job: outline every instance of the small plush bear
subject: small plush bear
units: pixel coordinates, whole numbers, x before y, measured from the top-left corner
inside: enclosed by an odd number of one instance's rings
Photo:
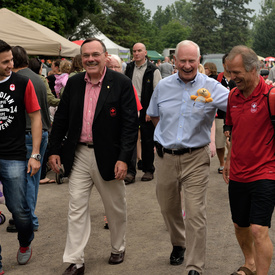
[[[209,96],[211,96],[210,92],[206,89],[205,88],[201,88],[197,91],[198,95],[199,96],[191,95],[191,99],[196,101],[203,102],[211,102],[214,100]]]

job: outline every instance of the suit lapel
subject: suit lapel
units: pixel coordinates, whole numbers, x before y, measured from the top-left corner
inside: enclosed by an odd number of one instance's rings
[[[102,108],[103,107],[107,97],[112,88],[113,82],[112,74],[110,70],[107,68],[105,76],[103,80],[101,89],[98,100],[95,112],[94,119],[95,121]]]

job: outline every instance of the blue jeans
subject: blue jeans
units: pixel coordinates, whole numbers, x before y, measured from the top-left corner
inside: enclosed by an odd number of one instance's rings
[[[37,229],[39,225],[38,223],[38,219],[34,212],[35,212],[35,208],[36,206],[38,193],[40,177],[41,173],[41,167],[35,175],[31,177],[30,174],[27,174],[27,185],[26,196],[27,202],[31,211],[32,218],[33,224],[34,229]],[[48,133],[49,132],[45,131],[42,134],[42,138],[40,147],[41,161],[41,165],[42,167],[42,161],[47,147],[48,139]],[[26,167],[27,167],[29,159],[31,155],[32,151],[32,137],[31,133],[27,133],[25,138],[27,150]]]
[[[18,239],[21,247],[25,247],[29,246],[34,237],[33,228],[30,209],[26,200],[27,178],[27,171],[25,161],[12,160],[8,160],[0,159],[0,179],[3,185],[3,192],[5,197],[6,205],[8,209],[12,214],[16,227],[18,231]]]

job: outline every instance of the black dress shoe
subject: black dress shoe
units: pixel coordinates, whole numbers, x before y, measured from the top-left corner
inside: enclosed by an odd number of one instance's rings
[[[135,176],[129,173],[128,173],[125,178],[124,181],[126,186],[127,185],[135,182]]]
[[[109,264],[114,265],[122,263],[124,259],[125,251],[124,252],[117,254],[111,253],[111,255],[109,259]]]
[[[188,274],[189,275],[200,275],[197,271],[193,270],[190,270]]]
[[[183,263],[184,257],[185,248],[184,248],[180,246],[173,246],[173,250],[170,256],[170,264],[173,265],[181,265]]]
[[[84,273],[85,267],[84,263],[82,267],[78,268],[77,269],[76,264],[71,264],[64,272],[62,275],[83,275]]]

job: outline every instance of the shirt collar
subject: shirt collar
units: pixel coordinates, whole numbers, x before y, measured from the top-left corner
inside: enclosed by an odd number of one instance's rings
[[[184,83],[180,78],[178,72],[177,73],[177,80],[181,83],[187,84],[190,83],[192,86],[197,80],[198,82],[198,75],[200,74],[198,71],[194,79],[188,82],[188,83]]]
[[[139,69],[141,69],[143,67],[147,66],[147,59],[145,59],[145,61],[141,66],[137,66],[135,62],[135,67]]]
[[[85,74],[84,80],[88,83],[92,85],[102,86],[101,85],[102,83],[106,73],[106,67],[105,65],[104,70],[102,76],[98,82],[98,83],[95,84],[91,83],[91,82],[90,78],[87,72]]]

